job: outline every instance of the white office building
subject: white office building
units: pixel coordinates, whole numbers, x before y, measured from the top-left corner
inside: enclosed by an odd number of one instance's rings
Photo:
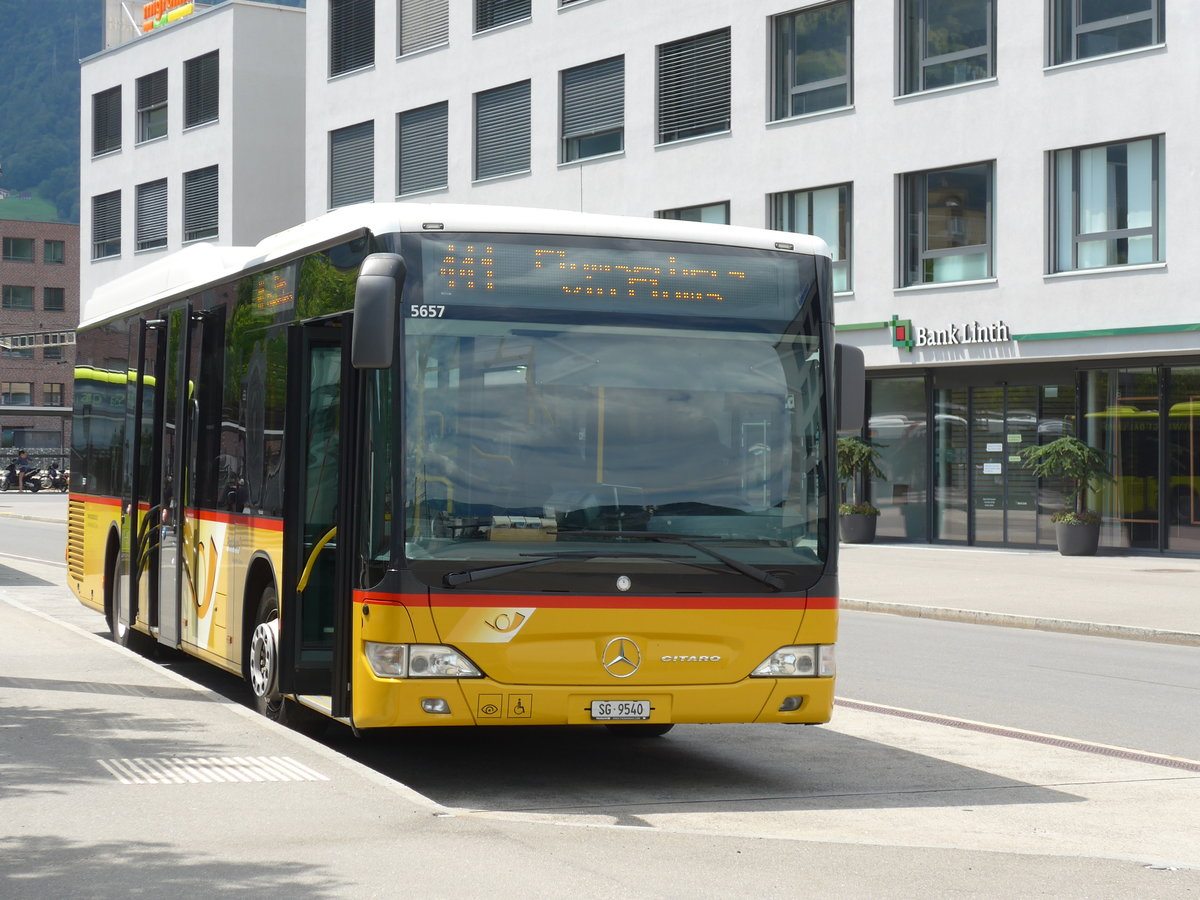
[[[1071,432],[1112,454],[1117,483],[1102,495],[1105,546],[1200,554],[1200,309],[1193,298],[1200,258],[1189,250],[1200,193],[1196,170],[1200,81],[1200,6],[1178,0],[1025,0],[738,0],[311,0],[306,15],[301,89],[304,175],[296,181],[306,219],[350,203],[404,199],[542,206],[622,214],[688,218],[816,232],[834,251],[839,339],[865,349],[869,377],[870,435],[881,447],[885,477],[869,484],[882,539],[1019,547],[1054,546],[1051,517],[1064,485],[1039,483],[1019,461],[1020,448]],[[127,61],[152,45],[143,39],[110,55],[122,78],[84,79],[94,92],[166,65]],[[100,189],[131,191],[144,177],[113,167],[113,180],[85,182],[85,204]],[[257,199],[229,212],[233,239],[261,227]],[[260,181],[292,175],[278,155],[258,159]],[[240,142],[241,122],[224,134]]]
[[[95,287],[187,245],[248,245],[303,219],[304,139],[303,62],[304,10],[233,0],[150,31],[83,60],[81,70],[81,296],[85,304]]]

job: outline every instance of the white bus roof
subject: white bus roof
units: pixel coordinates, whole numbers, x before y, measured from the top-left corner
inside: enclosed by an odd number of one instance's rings
[[[359,204],[340,208],[305,223],[267,237],[253,247],[221,246],[206,243],[189,246],[98,287],[81,307],[81,327],[100,323],[135,310],[231,280],[244,272],[259,271],[313,249],[331,246],[369,229],[372,234],[450,232],[587,235],[681,241],[774,250],[783,249],[805,254],[831,256],[823,240],[807,235],[738,226],[730,226],[650,218],[581,213],[558,210],[497,206],[392,202]]]

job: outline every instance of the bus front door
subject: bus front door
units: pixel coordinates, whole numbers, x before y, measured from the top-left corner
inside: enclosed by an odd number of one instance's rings
[[[356,477],[348,461],[355,459],[357,374],[349,364],[349,328],[337,322],[293,326],[289,331],[289,373],[285,428],[284,570],[280,594],[280,688],[283,693],[307,697],[309,704],[324,707],[327,698],[329,715],[349,716],[349,640],[352,602],[347,551],[352,546],[353,498],[351,491]]]

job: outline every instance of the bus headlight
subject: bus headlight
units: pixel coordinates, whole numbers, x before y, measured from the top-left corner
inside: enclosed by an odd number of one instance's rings
[[[750,677],[832,677],[836,671],[834,645],[799,645],[783,647],[773,653],[753,670]]]
[[[451,647],[440,645],[415,645],[365,642],[365,653],[373,671],[380,678],[473,678],[482,677],[480,670],[460,652]]]

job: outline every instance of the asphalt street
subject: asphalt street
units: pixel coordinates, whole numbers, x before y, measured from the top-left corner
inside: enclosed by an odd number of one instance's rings
[[[321,744],[271,723],[232,701],[95,635],[104,622],[67,599],[60,562],[50,559],[0,560],[0,896],[392,896],[398,891],[496,897],[724,897],[802,889],[840,897],[980,896],[1177,897],[1200,895],[1200,762],[852,700],[842,703],[828,727],[682,726],[657,741],[615,741],[602,730],[434,732],[369,738],[368,766],[339,750],[348,733]],[[408,773],[438,771],[415,788]]]

